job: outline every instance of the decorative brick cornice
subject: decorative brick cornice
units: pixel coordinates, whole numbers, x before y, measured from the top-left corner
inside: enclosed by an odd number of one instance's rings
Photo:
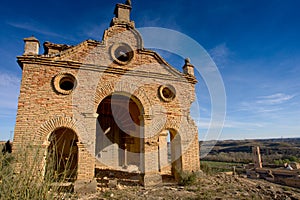
[[[102,66],[90,64],[86,64],[74,61],[53,61],[53,59],[39,56],[20,56],[16,58],[18,58],[18,62],[22,69],[24,64],[36,64],[39,66],[43,65],[46,66],[52,66],[59,67],[76,69],[89,70],[99,72],[116,74],[120,74],[122,75],[129,71],[128,69],[116,68],[111,68],[107,71],[108,67],[106,66]],[[193,77],[188,75],[184,75],[184,74],[178,71],[168,64],[164,64],[164,65],[174,76],[167,75],[162,73],[154,72],[150,73],[147,71],[137,70],[133,69],[131,72],[126,74],[126,75],[133,76],[138,76],[148,78],[153,78],[165,80],[169,80],[179,82],[188,82],[193,84],[197,83],[197,80]],[[153,53],[147,52],[151,54]]]
[[[183,78],[191,83],[196,84],[197,82],[195,76],[186,75],[179,71],[173,67],[157,53],[155,51],[144,49],[142,49],[138,51],[139,53],[152,56],[161,64],[163,64],[168,70],[169,71],[176,76]]]

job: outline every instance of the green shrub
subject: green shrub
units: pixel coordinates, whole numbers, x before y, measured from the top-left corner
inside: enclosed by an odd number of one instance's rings
[[[297,162],[300,160],[295,156],[288,156],[288,158],[287,159],[291,162]]]
[[[274,160],[274,164],[279,165],[284,165],[285,163],[289,163],[292,161],[288,159],[280,159],[278,160]]]
[[[195,184],[197,181],[197,173],[193,172],[184,171],[180,171],[178,174],[179,181],[179,185],[183,186],[187,186]]]
[[[206,174],[212,174],[212,169],[207,163],[201,162],[201,170]]]

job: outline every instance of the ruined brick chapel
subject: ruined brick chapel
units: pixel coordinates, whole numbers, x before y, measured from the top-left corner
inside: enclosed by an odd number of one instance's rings
[[[18,57],[18,63],[22,70],[22,80],[21,84],[14,138],[14,150],[32,151],[38,149],[41,153],[29,153],[29,159],[38,162],[40,176],[44,176],[49,171],[58,178],[62,173],[67,173],[71,182],[92,182],[95,177],[95,169],[124,171],[140,173],[141,183],[146,186],[161,183],[163,174],[171,174],[176,177],[177,171],[198,171],[200,167],[199,155],[198,130],[190,115],[190,109],[195,97],[195,85],[197,81],[194,75],[194,67],[187,58],[181,73],[169,64],[156,52],[144,48],[142,38],[130,16],[132,7],[129,0],[125,3],[116,5],[113,18],[108,29],[104,31],[102,41],[87,40],[75,46],[43,42],[44,52],[39,54],[40,42],[34,36],[24,39],[25,47],[24,54]]]

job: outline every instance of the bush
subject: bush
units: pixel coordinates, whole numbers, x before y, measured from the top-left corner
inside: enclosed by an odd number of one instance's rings
[[[183,186],[187,186],[195,184],[197,180],[197,174],[195,172],[181,171],[178,174],[179,181],[179,185]]]
[[[300,160],[295,156],[288,156],[288,158],[287,159],[291,162],[297,162]]]
[[[210,175],[208,174],[212,174],[212,168],[206,163],[202,162],[201,165],[201,169],[204,173]]]

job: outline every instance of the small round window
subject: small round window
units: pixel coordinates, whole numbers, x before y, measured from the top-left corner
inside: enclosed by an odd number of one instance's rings
[[[127,64],[133,59],[134,55],[134,53],[132,49],[128,44],[124,43],[119,43],[121,44],[117,44],[113,45],[111,49],[111,53],[113,60],[119,64],[123,65]]]
[[[53,84],[55,91],[61,94],[65,94],[65,95],[69,94],[75,89],[76,85],[76,78],[71,74],[66,73],[62,74],[58,74],[58,75],[54,77]]]
[[[74,86],[74,80],[69,77],[63,77],[60,81],[59,85],[61,89],[68,91],[73,90]]]
[[[174,87],[170,85],[163,85],[165,86],[160,86],[159,90],[159,94],[162,99],[163,100],[167,102],[169,102],[173,100],[176,96],[176,91]]]

